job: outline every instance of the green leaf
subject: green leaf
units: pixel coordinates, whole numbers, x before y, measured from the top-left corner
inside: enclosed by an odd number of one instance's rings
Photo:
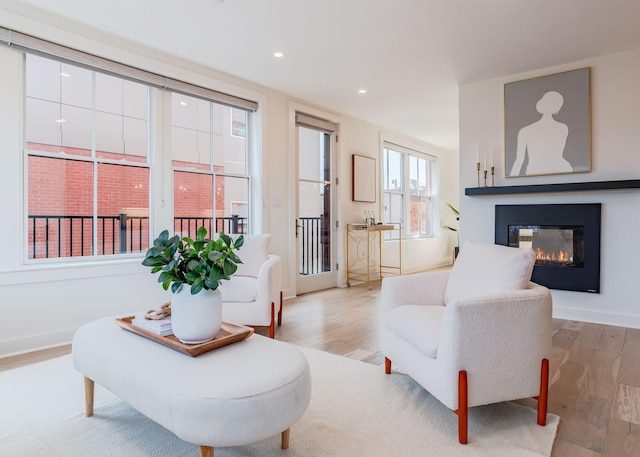
[[[203,288],[203,282],[200,278],[194,282],[191,287],[191,289],[190,291],[192,295],[199,293]]]
[[[245,236],[241,235],[235,240],[234,245],[235,249],[238,249],[243,246],[244,242],[244,237]]]
[[[225,277],[223,269],[218,265],[214,265],[210,271],[208,276],[211,281],[217,281],[223,279],[225,279]]]
[[[211,278],[207,277],[204,279],[204,283],[206,286],[207,287],[212,290],[216,290],[219,286],[219,281],[215,280],[216,281],[209,279]]]
[[[147,257],[142,261],[142,265],[152,267],[165,265],[167,263],[164,258],[154,257]]]
[[[228,258],[237,264],[238,263],[243,263],[241,259],[233,252],[230,252],[228,256]]]
[[[181,282],[175,282],[171,285],[171,289],[172,293],[177,293],[182,287],[183,283]]]
[[[159,276],[158,280],[159,282],[163,282],[167,280],[171,280],[175,277],[173,271],[163,271]]]
[[[207,229],[203,226],[202,226],[198,228],[196,234],[196,240],[200,241],[205,239],[207,234]]]
[[[452,211],[454,215],[458,216],[460,215],[459,211],[455,208],[449,203],[446,203],[446,206]]]
[[[231,238],[226,234],[224,232],[220,232],[219,236],[226,246],[231,246],[233,242]]]
[[[226,277],[228,277],[235,273],[237,269],[237,265],[228,259],[225,259],[223,267],[223,270]]]
[[[217,263],[218,262],[223,258],[223,254],[221,252],[217,251],[211,251],[208,256],[208,259],[212,261]]]
[[[449,226],[444,225],[442,226],[441,227],[441,228],[452,231],[456,232],[458,230]]]

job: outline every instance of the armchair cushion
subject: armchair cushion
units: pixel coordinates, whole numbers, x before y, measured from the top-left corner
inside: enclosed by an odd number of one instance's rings
[[[445,307],[441,306],[404,305],[393,309],[387,314],[387,324],[390,331],[400,336],[419,350],[425,355],[432,358],[436,357],[437,353]]]
[[[233,276],[231,280],[223,281],[219,287],[222,295],[222,302],[253,302],[257,299],[258,280],[255,278],[247,276]]]
[[[237,255],[239,256],[243,263],[239,264],[235,276],[244,276],[256,278],[261,267],[269,254],[271,237],[271,234],[260,234],[258,235],[244,235],[244,245],[237,251]]]
[[[487,294],[526,289],[530,281],[535,261],[535,255],[533,250],[490,244],[485,244],[468,241],[463,245],[451,271],[445,292],[445,304],[470,298],[477,298]]]

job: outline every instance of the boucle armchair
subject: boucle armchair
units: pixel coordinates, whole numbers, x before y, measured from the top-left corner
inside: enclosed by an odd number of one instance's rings
[[[549,367],[552,331],[552,302],[549,290],[530,281],[535,258],[532,250],[471,242],[463,245],[451,271],[441,271],[385,278],[382,283],[381,300],[381,350],[385,357],[385,372],[391,373],[392,362],[458,415],[459,442],[467,444],[468,408],[482,405],[531,397],[538,398],[538,424],[546,425]]]
[[[236,273],[227,281],[223,281],[219,287],[222,295],[222,321],[255,327],[269,327],[269,337],[275,338],[275,331],[276,313],[278,326],[282,321],[281,263],[280,257],[270,253],[271,234],[244,235],[244,243],[237,253],[243,263],[239,264]]]

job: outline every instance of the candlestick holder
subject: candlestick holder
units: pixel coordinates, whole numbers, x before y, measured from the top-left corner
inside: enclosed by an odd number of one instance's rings
[[[491,187],[494,187],[495,185],[494,179],[495,171],[495,167],[493,166],[491,166]]]
[[[486,189],[487,185],[487,178],[488,172],[486,168],[484,171],[484,186]]]
[[[477,162],[477,187],[480,187],[480,162]]]

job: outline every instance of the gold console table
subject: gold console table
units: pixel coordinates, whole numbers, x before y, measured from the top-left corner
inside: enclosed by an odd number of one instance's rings
[[[369,283],[373,280],[381,279],[385,276],[396,275],[401,275],[402,255],[402,234],[401,223],[387,223],[378,225],[356,224],[348,224],[346,232],[347,285],[351,287],[351,280]],[[398,231],[398,265],[391,265],[383,263],[382,248],[383,233],[387,231]]]

